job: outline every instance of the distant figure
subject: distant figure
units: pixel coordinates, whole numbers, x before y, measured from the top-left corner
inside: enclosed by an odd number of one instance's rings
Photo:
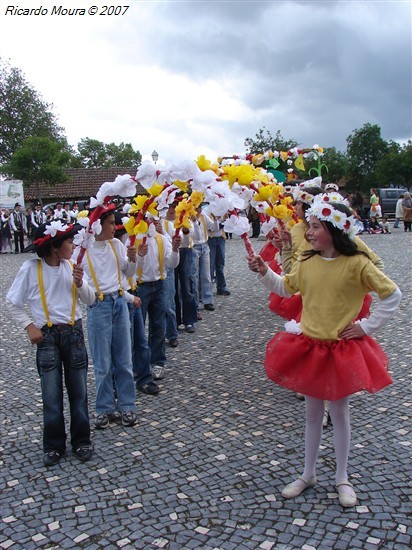
[[[393,228],[399,228],[400,221],[403,220],[403,212],[402,201],[405,195],[401,194],[398,199],[396,204],[395,217],[395,222],[393,226]]]
[[[370,202],[370,210],[369,217],[372,218],[372,217],[381,218],[382,214],[379,196],[376,189],[371,189]]]

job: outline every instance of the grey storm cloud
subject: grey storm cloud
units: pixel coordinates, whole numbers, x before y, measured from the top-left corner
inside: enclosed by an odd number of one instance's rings
[[[153,63],[173,73],[188,76],[193,80],[216,79],[235,97],[267,121],[266,126],[281,131],[287,138],[285,128],[295,127],[294,136],[304,130],[313,135],[320,132],[338,147],[343,147],[345,139],[351,131],[367,122],[380,124],[384,135],[394,139],[407,139],[411,137],[411,66],[410,4],[390,2],[165,2],[156,7],[156,30],[139,28],[146,40],[139,40],[139,51],[134,52],[129,43],[129,55],[142,55],[142,47],[152,54]],[[344,130],[336,140],[337,125]],[[305,123],[301,122],[304,113]]]

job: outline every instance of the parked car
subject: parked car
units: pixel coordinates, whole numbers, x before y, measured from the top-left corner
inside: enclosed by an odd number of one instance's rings
[[[401,195],[402,195],[408,190],[403,188],[379,188],[378,191],[382,211],[382,215],[391,216],[395,216],[396,204]]]

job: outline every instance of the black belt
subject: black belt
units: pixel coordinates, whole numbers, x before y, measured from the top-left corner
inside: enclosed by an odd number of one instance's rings
[[[82,319],[80,318],[73,323],[75,324],[66,323],[68,324],[53,324],[50,328],[47,324],[43,326],[41,330],[46,329],[51,329],[64,330],[71,329],[75,327],[81,327],[82,325]]]

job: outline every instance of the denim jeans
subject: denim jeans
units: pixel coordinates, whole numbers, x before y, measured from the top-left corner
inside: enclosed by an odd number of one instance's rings
[[[152,381],[152,377],[150,369],[150,351],[145,332],[144,322],[141,307],[137,308],[129,303],[128,306],[130,319],[132,352],[133,371],[135,383],[137,388],[142,386]]]
[[[225,239],[222,237],[212,237],[208,239],[208,243],[210,250],[210,264],[211,278],[216,277],[216,283],[218,292],[228,291],[224,274],[225,258]]]
[[[154,365],[165,366],[166,362],[165,335],[166,324],[165,307],[165,280],[159,280],[157,281],[140,283],[136,291],[142,302],[141,309],[144,323],[146,323],[146,318],[148,315],[148,342],[150,350],[150,366]]]
[[[197,244],[194,247],[195,254],[194,269],[193,271],[194,275],[194,293],[196,308],[199,309],[199,305],[200,297],[203,304],[213,304],[213,289],[211,280],[210,259],[210,250],[207,243]]]
[[[172,268],[167,268],[167,276],[164,282],[165,284],[165,301],[166,323],[166,338],[169,340],[174,340],[178,338],[178,334],[176,317],[175,288],[175,270]]]
[[[69,401],[71,420],[70,425],[71,445],[73,450],[90,445],[90,429],[88,409],[87,382],[87,369],[88,361],[81,321],[77,321],[73,327],[66,325],[54,325],[50,327],[44,326],[42,329],[44,341],[37,345],[36,362],[41,384],[44,428],[43,437],[43,448],[45,453],[53,450],[64,452],[66,448],[66,438],[63,399],[64,392],[63,377]]]
[[[109,414],[118,411],[122,413],[136,410],[131,347],[131,336],[129,312],[124,297],[114,293],[110,295],[105,295],[103,301],[97,300],[87,308],[87,323],[89,343],[94,366],[96,389],[96,414]],[[113,380],[116,386],[117,396],[117,404],[114,396]]]
[[[175,270],[175,281],[176,291],[175,295],[176,305],[176,320],[179,326],[182,322],[185,326],[192,325],[197,322],[197,310],[193,290],[194,288],[193,273],[194,251],[189,248],[180,248],[180,259],[179,264]]]

